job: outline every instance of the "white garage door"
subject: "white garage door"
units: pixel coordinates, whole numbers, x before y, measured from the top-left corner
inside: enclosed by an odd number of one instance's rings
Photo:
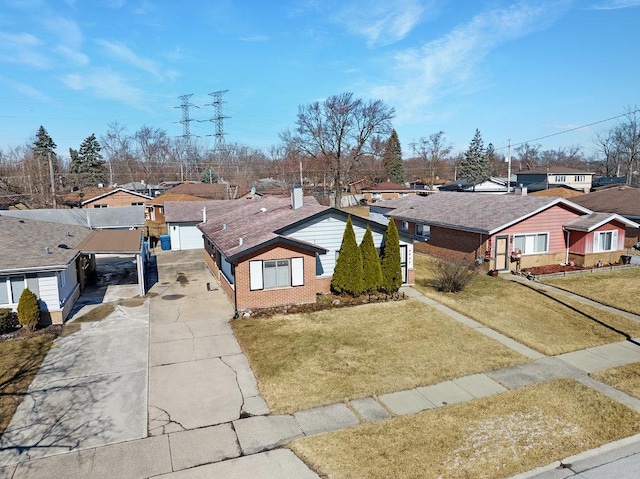
[[[202,233],[194,224],[193,226],[179,226],[179,234],[180,248],[181,250],[200,249],[204,248],[204,241],[202,237]]]

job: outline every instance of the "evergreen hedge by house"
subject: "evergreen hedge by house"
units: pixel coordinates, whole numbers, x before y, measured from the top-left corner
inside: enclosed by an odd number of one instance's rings
[[[367,226],[366,232],[360,245],[360,249],[362,257],[363,269],[363,292],[368,293],[376,293],[382,286],[382,272],[380,258],[377,253],[373,239],[373,236],[369,226]]]
[[[18,320],[21,325],[29,331],[34,331],[36,328],[40,320],[40,309],[37,297],[32,291],[25,287],[20,297],[17,309]]]
[[[397,292],[402,284],[402,274],[398,231],[393,217],[391,217],[386,229],[384,237],[382,257],[382,290],[389,294]]]
[[[363,266],[361,253],[358,247],[351,219],[349,215],[346,225],[341,246],[334,270],[331,287],[334,292],[341,294],[347,294],[355,296],[362,293],[362,274]]]

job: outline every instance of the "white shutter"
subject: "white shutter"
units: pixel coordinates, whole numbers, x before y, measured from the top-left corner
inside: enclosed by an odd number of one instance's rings
[[[599,232],[595,231],[597,232],[594,232],[594,239],[592,252],[595,253],[595,252],[599,252]]]
[[[304,258],[301,257],[291,258],[292,270],[292,286],[300,286],[304,285]]]
[[[613,230],[612,235],[612,240],[611,249],[612,251],[616,251],[620,249],[624,249],[624,247],[621,248],[619,244],[618,243],[618,232],[617,230]]]
[[[263,284],[262,261],[249,261],[250,277],[250,290],[259,290],[263,289]]]

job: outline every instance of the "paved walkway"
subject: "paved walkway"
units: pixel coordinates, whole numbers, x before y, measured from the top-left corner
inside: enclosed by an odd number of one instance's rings
[[[563,377],[574,378],[640,411],[640,401],[589,377],[590,372],[640,360],[640,347],[626,341],[553,357],[547,357],[429,299],[410,288],[404,292],[530,358],[531,362],[495,371],[471,375],[433,385],[309,409],[289,415],[268,415],[269,410],[259,394],[253,374],[232,333],[228,321],[232,313],[231,308],[209,273],[197,259],[183,252],[158,257],[161,282],[152,288],[149,361],[149,410],[148,437],[142,439],[12,464],[0,469],[0,476],[19,478],[67,477],[72,478],[130,478],[159,477],[173,479],[190,479],[214,477],[237,478],[315,478],[319,477],[290,451],[279,447],[294,439],[400,415],[410,415],[421,411],[492,395],[538,382]],[[556,468],[560,464],[552,464],[545,469],[527,474],[546,474],[539,478],[571,477],[576,471]],[[620,447],[637,447],[634,437]],[[592,453],[584,453],[581,460],[594,462]],[[607,445],[612,450],[618,445]]]

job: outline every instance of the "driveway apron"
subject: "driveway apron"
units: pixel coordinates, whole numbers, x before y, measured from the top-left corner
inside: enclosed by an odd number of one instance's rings
[[[247,415],[267,414],[269,410],[259,394],[253,373],[233,334],[229,321],[233,315],[233,308],[204,263],[201,251],[183,252],[158,254],[158,270],[160,282],[151,289],[149,377],[149,435],[156,435],[226,423]]]
[[[18,408],[10,424],[0,440],[0,465],[27,459],[32,459],[75,450],[99,446],[146,437],[148,367],[148,300],[139,306],[129,307],[117,305],[115,311],[99,322],[80,323],[82,329],[67,336],[57,338],[45,359],[24,400]]]

